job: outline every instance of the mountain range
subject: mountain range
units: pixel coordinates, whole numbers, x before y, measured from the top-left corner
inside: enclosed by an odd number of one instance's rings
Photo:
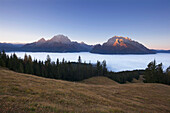
[[[91,50],[93,46],[85,44],[86,43],[80,43],[71,41],[67,36],[62,35],[58,35],[56,36],[55,36],[49,40],[45,40],[44,38],[41,39],[36,42],[31,43],[27,44],[25,44],[25,45],[21,47],[21,50],[33,52],[87,52]]]
[[[145,54],[164,53],[170,53],[170,51],[166,50],[154,50],[149,49],[143,45],[138,42],[131,39],[127,37],[117,36],[115,36],[111,38],[106,42],[101,45],[100,44],[94,45],[90,45],[86,44],[83,42],[79,43],[75,41],[71,41],[67,36],[61,35],[57,35],[48,40],[46,40],[43,38],[35,42],[24,44],[18,44],[4,43],[0,43],[0,49],[1,51],[4,50],[8,52],[11,51],[15,51],[34,52],[87,52],[103,54]]]

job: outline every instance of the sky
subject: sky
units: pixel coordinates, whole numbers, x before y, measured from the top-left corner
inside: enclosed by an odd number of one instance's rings
[[[55,35],[62,34],[68,36],[71,40],[80,42],[82,41],[89,44],[96,44],[106,42],[110,38],[116,35],[121,36],[128,37],[143,44],[147,47],[153,49],[170,49],[170,0],[0,0],[0,42],[21,43],[28,43],[36,41],[41,38],[50,39]]]

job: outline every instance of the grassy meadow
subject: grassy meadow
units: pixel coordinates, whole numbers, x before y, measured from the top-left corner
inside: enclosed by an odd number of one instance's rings
[[[153,83],[138,83],[120,84],[107,78],[103,77],[95,77],[79,82],[70,82],[61,80],[49,79],[27,74],[17,73],[4,68],[0,68],[0,113],[24,113],[28,112],[35,113],[50,113],[54,112],[58,113],[62,112],[67,113],[119,113],[166,113],[170,112],[170,86],[161,84]]]

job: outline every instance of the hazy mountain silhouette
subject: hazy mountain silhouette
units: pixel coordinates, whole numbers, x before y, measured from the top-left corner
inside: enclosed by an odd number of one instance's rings
[[[153,52],[160,53],[170,53],[170,50],[156,50],[152,49]]]
[[[5,43],[0,43],[0,51],[4,50],[7,51],[19,51],[20,49],[24,44],[19,44]]]

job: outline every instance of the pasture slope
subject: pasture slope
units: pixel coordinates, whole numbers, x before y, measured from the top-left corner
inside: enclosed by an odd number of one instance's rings
[[[33,75],[18,73],[11,71],[6,69],[0,68],[0,113],[12,112],[19,113],[31,112],[32,113],[43,113],[54,112],[58,113],[62,112],[67,113],[102,113],[128,113],[126,112],[133,113],[166,113],[170,112],[170,86],[161,84],[153,84],[137,83],[123,84],[119,84],[113,81],[113,82],[109,79],[102,77],[97,77],[88,79],[90,80],[85,80],[81,82],[71,82],[60,80],[51,79],[39,77]],[[104,84],[101,84],[103,80]]]

